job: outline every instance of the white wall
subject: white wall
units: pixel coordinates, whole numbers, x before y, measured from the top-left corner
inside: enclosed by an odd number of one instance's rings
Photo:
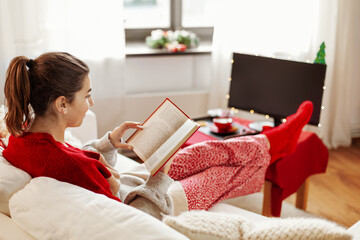
[[[140,93],[153,93],[173,91],[183,91],[204,89],[208,89],[210,85],[210,77],[211,59],[210,55],[174,55],[170,56],[159,56],[137,57],[130,57],[126,58],[125,67],[125,91],[128,95]]]
[[[169,98],[173,101],[191,117],[195,117],[204,116],[207,111],[208,91],[210,84],[211,54],[192,55],[127,57],[125,62],[124,83],[124,95],[122,99],[113,99],[111,104],[98,100],[92,110],[100,117],[98,124],[99,136],[112,129],[125,120],[143,122],[151,113],[165,98]],[[109,111],[110,107],[116,113],[114,117]]]

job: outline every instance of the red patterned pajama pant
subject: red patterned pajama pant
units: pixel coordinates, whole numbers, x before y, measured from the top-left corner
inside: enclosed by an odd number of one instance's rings
[[[208,209],[213,205],[222,200],[235,197],[249,194],[260,191],[264,183],[265,173],[270,161],[270,155],[268,149],[267,140],[264,135],[254,135],[235,138],[223,141],[208,141],[195,144],[180,150],[171,165],[168,175],[174,179],[180,181],[188,200],[189,210],[197,210]]]

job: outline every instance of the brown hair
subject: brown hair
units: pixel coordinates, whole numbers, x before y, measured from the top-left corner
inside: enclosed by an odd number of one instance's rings
[[[8,129],[11,134],[17,135],[21,134],[28,129],[34,116],[44,116],[52,102],[60,96],[65,96],[70,103],[73,101],[75,93],[81,89],[85,77],[89,72],[88,66],[82,61],[67,53],[61,52],[49,52],[43,54],[34,60],[21,56],[16,57],[11,61],[6,74],[6,80],[4,90],[6,100],[6,104],[8,109],[5,117],[5,121]],[[31,112],[32,107],[33,113]]]

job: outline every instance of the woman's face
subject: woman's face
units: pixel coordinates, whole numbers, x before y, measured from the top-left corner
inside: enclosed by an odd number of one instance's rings
[[[94,102],[90,94],[91,90],[91,82],[89,77],[88,75],[84,77],[82,89],[77,92],[76,93],[74,99],[70,105],[69,104],[68,112],[67,117],[68,115],[67,123],[68,127],[77,127],[81,125],[86,114],[86,113],[90,107],[94,105]]]

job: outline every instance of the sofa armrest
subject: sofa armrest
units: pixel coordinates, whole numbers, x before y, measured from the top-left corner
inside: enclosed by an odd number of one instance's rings
[[[121,154],[117,154],[117,160],[115,166],[113,167],[121,173],[126,172],[130,169],[140,164],[138,163],[132,159],[129,158]]]
[[[95,113],[90,110],[88,110],[81,126],[80,127],[72,128],[68,128],[68,129],[71,133],[73,135],[83,143],[85,143],[90,140],[97,139],[98,137],[97,125],[97,121]]]

